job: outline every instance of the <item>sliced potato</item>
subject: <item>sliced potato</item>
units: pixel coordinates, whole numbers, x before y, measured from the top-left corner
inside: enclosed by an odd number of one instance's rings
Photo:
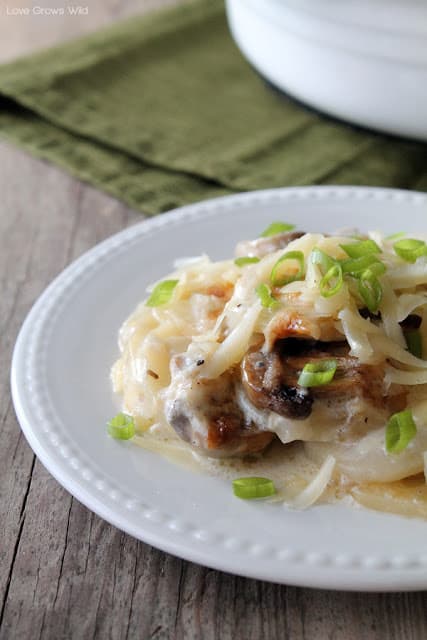
[[[427,486],[423,474],[419,474],[403,480],[391,483],[374,483],[354,486],[350,492],[354,499],[360,504],[370,509],[411,517],[427,518]]]

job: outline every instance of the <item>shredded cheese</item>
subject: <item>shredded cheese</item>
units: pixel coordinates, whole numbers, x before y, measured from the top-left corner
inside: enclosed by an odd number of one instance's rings
[[[272,350],[277,340],[292,337],[328,342],[346,342],[350,347],[349,355],[366,365],[381,365],[387,391],[395,385],[397,399],[407,393],[407,407],[412,407],[419,432],[406,451],[392,459],[384,449],[384,429],[388,417],[384,406],[376,417],[362,406],[357,398],[348,401],[344,411],[338,398],[335,403],[337,411],[351,419],[360,415],[361,427],[350,444],[340,441],[347,426],[343,424],[340,434],[323,409],[313,418],[291,420],[269,409],[259,409],[252,404],[241,383],[237,385],[234,399],[246,417],[245,429],[255,423],[260,431],[275,433],[284,444],[303,440],[312,460],[321,465],[318,472],[290,504],[294,509],[304,509],[316,503],[324,493],[334,474],[347,472],[362,481],[393,481],[421,471],[423,458],[427,478],[427,403],[414,402],[416,394],[422,397],[427,385],[427,361],[408,352],[403,322],[411,313],[421,317],[420,335],[424,343],[424,356],[427,348],[427,258],[422,256],[413,263],[406,263],[393,249],[393,243],[377,231],[368,235],[382,250],[377,255],[382,264],[377,281],[381,296],[371,305],[360,280],[346,272],[333,295],[322,295],[320,284],[326,273],[320,264],[312,259],[313,250],[318,249],[329,257],[337,266],[350,258],[342,247],[352,242],[347,236],[307,233],[293,240],[283,249],[275,249],[274,240],[269,239],[272,248],[256,262],[238,267],[232,259],[214,262],[205,255],[175,261],[175,271],[165,278],[178,281],[171,301],[154,308],[141,303],[123,325],[119,334],[120,357],[111,370],[114,390],[122,395],[124,410],[148,424],[165,424],[167,397],[170,404],[177,386],[174,374],[181,367],[180,375],[185,382],[179,402],[197,387],[237,371],[244,357],[254,346],[266,353]],[[288,251],[299,251],[304,257],[304,277],[280,287],[272,285],[271,273],[276,262]],[[158,438],[154,429],[140,440],[152,451],[171,456],[178,446],[180,458],[186,458],[186,450],[193,452],[185,442]],[[277,303],[272,307],[262,307],[255,290],[261,284],[267,284]],[[286,260],[280,267],[286,271]],[[199,405],[203,410],[203,395]]]

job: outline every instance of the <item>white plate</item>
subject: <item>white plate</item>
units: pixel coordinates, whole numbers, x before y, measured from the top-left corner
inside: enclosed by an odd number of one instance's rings
[[[240,501],[233,496],[229,483],[221,479],[192,473],[128,442],[117,442],[106,436],[105,423],[116,411],[109,380],[109,368],[117,356],[117,328],[144,295],[146,284],[165,275],[175,258],[207,252],[214,259],[229,257],[237,240],[254,237],[275,218],[297,223],[300,229],[328,231],[350,225],[366,229],[381,228],[388,232],[425,230],[427,218],[427,196],[419,193],[380,189],[315,187],[263,191],[227,197],[189,206],[142,223],[108,239],[74,262],[50,285],[31,310],[17,339],[12,366],[12,390],[17,415],[31,447],[53,476],[81,502],[108,521],[141,540],[186,559],[237,574],[283,583],[330,588],[364,590],[403,590],[427,588],[427,523],[340,505],[318,506],[304,512],[287,511],[282,505]]]
[[[345,2],[332,0],[226,0],[227,15],[231,32],[242,53],[255,68],[276,87],[302,101],[333,116],[373,129],[427,141],[427,4],[425,0],[349,0]]]

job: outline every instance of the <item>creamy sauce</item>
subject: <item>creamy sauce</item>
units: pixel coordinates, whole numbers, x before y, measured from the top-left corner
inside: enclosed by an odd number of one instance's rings
[[[301,442],[284,445],[277,439],[263,454],[236,458],[215,459],[205,456],[193,450],[191,446],[179,439],[170,427],[166,424],[154,426],[135,436],[134,441],[138,446],[160,455],[171,462],[197,474],[201,473],[219,477],[230,482],[235,478],[247,476],[258,476],[267,477],[274,482],[277,493],[266,500],[273,502],[291,503],[296,496],[304,489],[317,474],[319,466],[308,457]],[[361,505],[366,508],[399,515],[427,519],[427,487],[423,474],[418,474],[397,482],[387,483],[356,483],[336,472],[317,504],[341,502]]]
[[[427,490],[422,473],[427,445],[427,354],[417,359],[407,349],[402,323],[413,312],[422,319],[420,331],[427,345],[427,258],[422,257],[414,264],[404,264],[391,243],[376,232],[370,236],[381,247],[381,261],[387,269],[381,280],[381,319],[374,321],[360,313],[360,294],[352,278],[346,276],[340,289],[333,296],[320,295],[321,268],[313,258],[313,249],[324,251],[331,259],[347,259],[346,238],[308,233],[290,238],[260,239],[241,245],[238,254],[257,256],[261,259],[240,269],[231,259],[215,263],[204,257],[182,263],[170,277],[178,282],[169,303],[153,307],[142,303],[124,324],[120,332],[121,357],[112,370],[113,389],[122,396],[122,409],[134,417],[137,429],[136,444],[194,472],[215,475],[228,481],[241,476],[264,476],[273,479],[278,492],[275,499],[289,504],[308,487],[305,496],[310,495],[311,488],[322,490],[321,503],[342,499],[382,511],[427,518]],[[325,394],[314,399],[310,415],[282,411],[260,400],[256,387],[262,376],[254,374],[255,366],[244,369],[246,355],[264,347],[271,352],[276,340],[297,335],[327,342],[342,341],[350,346],[349,356],[370,369],[361,373],[363,386],[355,375],[329,399]],[[306,270],[304,277],[273,288],[279,307],[262,307],[256,289],[269,281],[285,246],[304,255]],[[389,415],[410,408],[418,431],[403,452],[396,456],[385,451],[384,432]],[[272,394],[277,388],[275,375],[288,388],[296,385],[284,379],[272,361],[262,378],[262,392]],[[245,375],[245,394],[232,376],[240,364]],[[248,454],[243,457],[210,458],[200,454],[201,450],[220,456]],[[267,445],[273,433],[276,440],[261,454],[255,454]],[[200,447],[196,452],[187,442]],[[286,262],[280,268],[294,268]],[[303,368],[295,362],[295,372]]]
[[[286,502],[290,501],[302,491],[317,474],[319,466],[308,458],[304,451],[303,444],[299,442],[283,445],[279,440],[275,440],[264,453],[240,458],[210,458],[195,451],[187,444],[178,438],[170,427],[163,425],[156,425],[145,432],[135,437],[135,443],[145,449],[161,455],[173,463],[196,473],[203,473],[223,478],[231,483],[234,478],[249,476],[258,476],[267,477],[274,482],[277,492],[270,500]],[[332,502],[338,497],[338,486],[332,482],[324,493],[320,502]]]

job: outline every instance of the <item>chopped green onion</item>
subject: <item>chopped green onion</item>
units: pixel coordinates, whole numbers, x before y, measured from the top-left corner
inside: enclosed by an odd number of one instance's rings
[[[261,233],[260,237],[268,237],[276,235],[285,232],[293,230],[295,227],[295,225],[281,222],[273,222]]]
[[[327,272],[330,268],[337,264],[337,261],[320,249],[316,247],[312,251],[310,255],[310,260],[312,263],[320,266],[323,274]]]
[[[271,295],[271,291],[267,284],[262,283],[256,287],[255,291],[259,298],[263,307],[270,308],[274,306],[279,304],[277,300]]]
[[[342,269],[344,274],[348,274],[357,277],[362,272],[368,268],[376,275],[382,275],[386,270],[386,266],[373,254],[368,254],[357,258],[349,259],[341,262]]]
[[[331,267],[323,277],[320,282],[319,286],[322,297],[328,298],[337,294],[341,289],[343,285],[343,274],[341,266],[342,265],[336,264]]]
[[[415,436],[417,432],[416,426],[412,414],[411,410],[405,410],[391,416],[386,426],[385,443],[387,453],[399,453],[406,449],[409,443]]]
[[[108,432],[110,436],[116,439],[126,440],[132,438],[135,433],[135,426],[133,417],[123,413],[119,413],[108,422],[107,425]]]
[[[359,293],[369,311],[372,313],[377,313],[382,297],[382,287],[375,273],[369,268],[364,271],[360,276],[358,282],[358,287]]]
[[[234,264],[239,267],[245,266],[245,265],[258,263],[261,260],[257,257],[243,256],[245,257],[239,257],[234,260]]]
[[[352,258],[358,258],[369,254],[376,253],[382,253],[380,248],[372,239],[364,240],[350,244],[340,245],[343,250]]]
[[[275,286],[280,287],[294,281],[303,279],[304,275],[304,254],[300,251],[290,251],[282,255],[273,267],[270,277],[272,285]],[[292,275],[285,275],[280,277],[279,268],[281,264],[288,260],[293,260],[298,262],[298,271]]]
[[[402,239],[395,243],[394,243],[393,247],[396,254],[406,261],[412,263],[416,262],[417,259],[422,256],[427,255],[427,246],[425,242],[421,240],[413,239]]]
[[[146,302],[146,306],[153,307],[159,306],[165,304],[170,301],[174,290],[179,281],[177,280],[164,280],[156,285],[152,291],[150,296]]]
[[[391,241],[397,239],[406,235],[406,232],[400,231],[402,232],[397,232],[386,237],[385,236],[385,240]]]
[[[404,335],[406,342],[408,350],[411,354],[418,358],[422,358],[423,350],[422,340],[422,336],[419,330],[410,330],[408,331],[404,331]]]
[[[383,262],[379,261],[375,262],[374,262],[369,266],[369,270],[376,276],[380,276],[383,275],[386,271],[387,269]]]
[[[270,479],[262,477],[244,477],[233,480],[233,491],[235,496],[244,499],[252,499],[268,497],[275,494],[276,490],[274,484]]]
[[[333,380],[337,367],[337,361],[333,359],[330,360],[322,360],[318,362],[308,363],[305,365],[298,379],[298,385],[304,387],[313,387],[327,384]]]

